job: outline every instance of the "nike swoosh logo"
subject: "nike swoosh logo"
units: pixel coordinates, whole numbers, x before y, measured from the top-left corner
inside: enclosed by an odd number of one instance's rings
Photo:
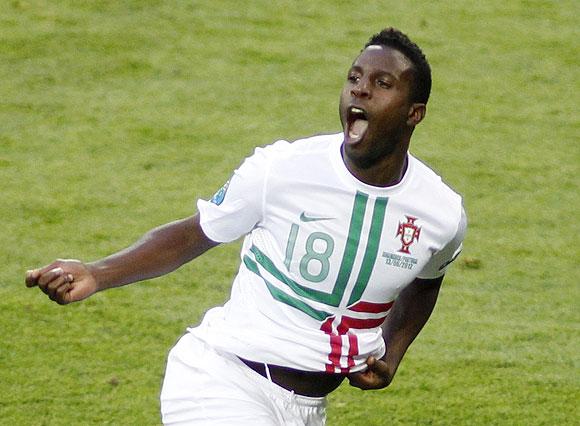
[[[328,217],[314,217],[308,216],[304,213],[306,212],[302,212],[300,216],[300,220],[303,222],[311,222],[316,221],[331,220],[336,218]]]

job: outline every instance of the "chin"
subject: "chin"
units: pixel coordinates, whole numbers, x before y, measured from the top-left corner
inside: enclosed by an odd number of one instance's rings
[[[366,169],[372,166],[376,163],[376,159],[371,155],[365,151],[360,142],[351,144],[347,143],[344,144],[344,156],[347,157],[348,161],[355,165],[358,169]]]
[[[369,149],[369,145],[373,147],[373,143],[364,138],[362,140],[355,143],[348,144],[345,139],[344,148],[344,155],[348,157],[348,160],[360,169],[367,169],[374,166],[378,163],[394,154],[396,150],[396,146],[383,146],[380,150],[374,149]]]

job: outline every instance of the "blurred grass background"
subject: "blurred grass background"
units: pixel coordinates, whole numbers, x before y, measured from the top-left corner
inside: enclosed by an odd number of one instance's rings
[[[411,150],[446,178],[464,196],[470,224],[463,257],[447,276],[434,316],[409,351],[392,386],[381,392],[363,392],[344,385],[330,397],[328,425],[577,424],[579,416],[579,226],[578,169],[579,163],[579,2],[568,0],[398,2],[294,1],[87,1],[13,0],[0,3],[0,275],[0,424],[51,425],[90,424],[159,424],[158,397],[167,351],[189,324],[196,324],[206,309],[226,301],[238,263],[238,244],[220,247],[169,276],[101,294],[77,305],[61,307],[49,302],[41,292],[24,288],[23,271],[65,256],[91,260],[125,247],[153,226],[193,214],[197,197],[210,197],[254,146],[340,129],[337,99],[349,65],[371,34],[391,25],[404,30],[421,46],[432,64],[434,84],[427,117],[415,133]]]

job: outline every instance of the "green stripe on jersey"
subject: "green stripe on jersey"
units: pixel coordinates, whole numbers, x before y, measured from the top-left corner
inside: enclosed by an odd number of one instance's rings
[[[302,300],[293,297],[285,293],[268,281],[261,273],[259,265],[279,282],[287,286],[298,296],[331,306],[338,307],[343,299],[345,290],[351,275],[359,245],[369,195],[357,191],[353,205],[348,234],[343,255],[335,284],[331,293],[329,293],[302,285],[293,280],[282,272],[267,255],[254,245],[250,249],[254,259],[246,255],[243,260],[248,269],[262,278],[271,294],[275,299],[298,309],[316,319],[323,320],[332,314],[315,309]],[[377,198],[374,205],[369,235],[362,264],[352,293],[349,298],[349,305],[359,300],[368,284],[377,255],[388,198]],[[292,247],[295,242],[296,236],[291,233]],[[288,268],[288,261],[284,263]]]
[[[368,198],[367,194],[357,191],[354,202],[346,245],[335,285],[332,293],[341,294],[335,306],[339,305],[351,274],[357,251],[360,240],[361,232]]]
[[[362,264],[354,287],[347,305],[350,305],[358,301],[361,297],[368,284],[377,256],[384,220],[388,198],[380,197],[375,201],[369,235]]]
[[[313,318],[322,321],[332,315],[326,312],[315,309],[306,303],[287,294],[278,289],[262,276],[259,270],[257,263],[253,261],[247,254],[243,259],[244,263],[249,270],[259,276],[264,282],[273,298],[279,301],[295,308],[303,312]]]
[[[287,276],[275,266],[271,259],[256,246],[252,246],[250,250],[254,255],[257,262],[269,273],[279,281],[292,289],[296,294],[309,299],[335,307],[339,306],[351,273],[359,243],[368,196],[360,192],[356,193],[346,245],[337,279],[332,292],[329,293],[304,286],[296,282]]]
[[[250,250],[254,255],[257,262],[259,264],[269,273],[277,279],[277,280],[291,288],[296,294],[312,300],[328,304],[333,295],[328,293],[307,287],[300,284],[288,277],[277,268],[276,267],[270,258],[257,247],[253,245]]]

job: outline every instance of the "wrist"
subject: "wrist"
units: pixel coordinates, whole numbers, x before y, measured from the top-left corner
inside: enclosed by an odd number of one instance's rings
[[[101,261],[94,261],[96,262],[87,263],[86,266],[89,273],[92,277],[95,283],[96,293],[106,289],[111,287],[111,284],[107,281],[108,270],[107,266]]]
[[[395,375],[398,368],[403,357],[404,354],[396,353],[395,348],[390,348],[392,349],[387,351],[381,359],[381,360],[385,362],[388,372],[391,381]]]

